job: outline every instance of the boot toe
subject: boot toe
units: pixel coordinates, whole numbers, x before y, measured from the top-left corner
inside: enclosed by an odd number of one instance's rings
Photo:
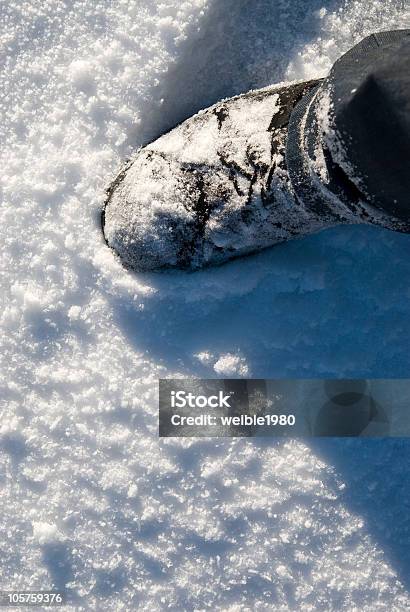
[[[190,174],[186,172],[182,183],[180,164],[163,154],[146,149],[141,149],[132,163],[120,176],[113,188],[105,212],[104,234],[109,245],[116,250],[125,265],[133,269],[145,271],[169,267],[180,266],[183,255],[183,247],[192,240],[195,228],[195,215],[189,205],[195,195]]]
[[[295,215],[295,202],[284,160],[288,116],[296,100],[305,90],[305,84],[297,84],[281,89],[271,87],[225,100],[197,114],[139,151],[113,184],[105,210],[104,232],[107,242],[119,255],[127,267],[141,271],[169,268],[194,269],[213,264],[218,264],[238,256],[258,250],[287,239],[296,233],[302,212]]]

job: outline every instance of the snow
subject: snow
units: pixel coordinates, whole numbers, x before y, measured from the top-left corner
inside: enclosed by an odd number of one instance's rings
[[[1,511],[0,526],[2,589],[67,589],[72,609],[119,610],[207,609],[242,610],[404,610],[410,607],[408,575],[409,450],[405,440],[301,442],[187,439],[157,440],[157,381],[159,377],[217,376],[216,363],[226,372],[245,365],[253,377],[406,377],[409,369],[409,237],[373,227],[338,228],[200,273],[132,274],[125,270],[103,241],[99,217],[105,189],[131,151],[218,99],[288,79],[309,78],[324,74],[334,59],[371,30],[410,26],[408,6],[392,0],[371,2],[310,0],[309,7],[302,1],[173,0],[13,1],[2,7],[0,41],[3,64],[1,72],[1,301]]]
[[[32,525],[33,531],[33,538],[38,541],[39,545],[44,546],[42,545],[53,543],[59,540],[59,533],[56,525],[49,524],[44,522],[39,522],[33,521]]]
[[[228,353],[220,356],[213,366],[214,371],[220,376],[223,377],[235,376],[236,377],[245,377],[249,376],[249,370],[247,365],[245,361],[241,356]]]

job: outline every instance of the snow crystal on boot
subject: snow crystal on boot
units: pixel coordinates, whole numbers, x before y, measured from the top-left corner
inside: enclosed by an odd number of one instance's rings
[[[113,247],[127,266],[137,270],[150,270],[175,267],[196,269],[206,265],[220,263],[233,257],[261,249],[290,238],[301,224],[308,221],[302,207],[296,205],[285,164],[284,156],[289,115],[296,102],[313,84],[303,83],[281,88],[270,87],[225,100],[201,112],[139,151],[127,165],[112,186],[105,211],[104,233],[108,244]]]

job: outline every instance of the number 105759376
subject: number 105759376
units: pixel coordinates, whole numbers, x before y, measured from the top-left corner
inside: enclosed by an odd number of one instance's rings
[[[0,591],[0,606],[18,606],[22,605],[27,606],[44,606],[63,605],[65,602],[65,598],[63,592],[51,591]]]

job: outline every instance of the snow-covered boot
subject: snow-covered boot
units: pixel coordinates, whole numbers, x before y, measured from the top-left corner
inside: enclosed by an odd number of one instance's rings
[[[398,231],[410,232],[410,30],[372,34],[337,61],[326,79],[267,87],[224,100],[197,114],[150,144],[138,150],[110,187],[103,215],[103,229],[107,242],[119,255],[126,267],[143,271],[170,268],[197,269],[206,265],[217,264],[289,239],[342,223],[374,223]]]

